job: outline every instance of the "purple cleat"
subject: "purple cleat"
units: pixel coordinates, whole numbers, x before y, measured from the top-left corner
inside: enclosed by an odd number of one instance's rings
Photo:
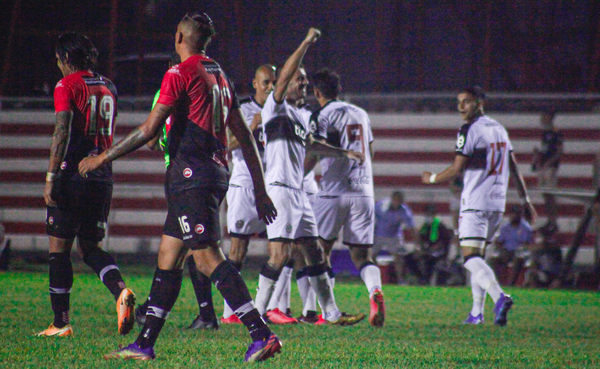
[[[135,360],[151,360],[155,359],[155,354],[152,346],[144,349],[140,348],[135,342],[125,347],[120,347],[120,349],[112,352],[108,354],[104,355],[104,359],[112,359]]]
[[[502,293],[499,300],[496,303],[494,308],[495,318],[494,323],[495,325],[504,326],[507,324],[507,315],[513,304],[513,299],[508,295]]]
[[[281,340],[272,332],[268,339],[263,341],[256,341],[251,344],[250,345],[246,353],[244,361],[247,362],[256,362],[263,361],[267,359],[272,357],[281,350],[282,344]]]
[[[480,314],[476,316],[469,314],[469,316],[465,321],[464,319],[463,324],[470,324],[474,325],[483,324],[484,322],[483,314]]]

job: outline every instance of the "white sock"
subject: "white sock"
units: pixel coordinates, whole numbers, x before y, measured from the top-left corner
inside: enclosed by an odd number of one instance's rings
[[[224,318],[226,319],[235,314],[234,313],[233,310],[230,308],[226,301],[224,301],[224,305],[223,318]]]
[[[309,276],[308,278],[312,287],[316,292],[317,298],[323,310],[323,318],[329,321],[337,321],[341,315],[341,313],[337,307],[331,286],[330,279],[327,274],[327,272],[324,272],[317,276]]]
[[[276,281],[266,277],[260,273],[259,280],[256,298],[255,299],[255,305],[259,313],[262,315],[266,312],[267,304],[269,301],[274,289]]]
[[[484,310],[486,295],[486,291],[478,285],[478,284],[474,279],[474,274],[471,273],[471,286],[473,298],[473,306],[471,311],[471,315],[475,317],[479,315],[479,314],[483,314]]]
[[[495,303],[499,299],[502,292],[503,292],[497,281],[493,271],[485,262],[481,257],[472,257],[464,265],[472,274],[472,280],[489,294]]]
[[[370,264],[363,267],[360,271],[360,275],[366,286],[369,293],[369,297],[372,297],[373,293],[377,290],[382,290],[382,286],[380,269],[376,265]]]
[[[307,316],[307,311],[316,311],[317,307],[316,306],[316,296],[315,292],[312,288],[309,281],[308,276],[304,276],[297,279],[297,284],[299,291],[303,304],[303,310],[302,315]]]
[[[293,272],[293,268],[289,268],[289,272],[286,276],[286,281],[285,285],[284,290],[279,300],[278,308],[285,314],[290,307],[291,291],[291,281]],[[285,269],[284,267],[284,271],[285,273]]]
[[[288,279],[292,277],[291,276],[293,269],[285,266],[282,270],[276,283],[274,289],[272,293],[267,307],[267,311],[272,310],[278,307],[280,301],[283,297]],[[285,310],[280,310],[285,313]]]

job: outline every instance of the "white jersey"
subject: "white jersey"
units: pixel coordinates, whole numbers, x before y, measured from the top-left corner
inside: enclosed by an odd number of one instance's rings
[[[314,171],[310,171],[304,178],[303,183],[303,190],[309,195],[316,195],[318,191],[318,186],[315,178],[315,174]]]
[[[304,108],[297,108],[284,100],[280,105],[275,102],[273,93],[271,93],[266,100],[262,113],[263,130],[265,142],[265,157],[266,167],[265,180],[266,184],[284,185],[299,190],[303,190],[305,148],[305,141],[309,132],[308,126],[310,111]]]
[[[355,161],[345,158],[334,158],[324,157],[320,160],[322,172],[322,177],[319,183],[320,190],[318,196],[338,196],[342,195],[361,196],[373,196],[373,178],[371,157],[369,144],[374,140],[368,115],[363,109],[346,102],[335,100],[331,100],[311,116],[310,127],[314,137],[325,139],[329,145],[343,149],[362,152],[366,157],[362,165]]]
[[[241,148],[238,148],[232,151],[232,160],[233,168],[229,182],[232,185],[250,189],[253,189],[253,181],[249,170],[245,162]],[[252,97],[240,101],[240,105],[246,125],[250,126],[255,114],[261,113],[262,106]],[[264,146],[262,138],[262,125],[261,123],[253,133],[259,153],[260,159],[264,161]]]
[[[509,178],[509,154],[513,149],[506,130],[503,126],[496,121],[486,116],[482,116],[473,123],[463,125],[459,131],[455,150],[457,154],[464,155],[469,158],[464,175],[464,186],[461,197],[461,212],[469,210],[492,211],[504,212]]]

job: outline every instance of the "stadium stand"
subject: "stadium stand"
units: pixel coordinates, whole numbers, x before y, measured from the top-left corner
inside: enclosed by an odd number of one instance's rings
[[[371,113],[371,117],[375,143],[374,179],[377,199],[387,196],[395,189],[402,189],[416,216],[416,224],[422,224],[425,203],[435,203],[445,223],[451,224],[448,204],[450,195],[447,185],[420,186],[420,175],[423,170],[438,172],[453,160],[453,151],[457,129],[462,124],[457,113]],[[16,250],[46,250],[48,241],[44,231],[45,207],[42,195],[51,137],[54,129],[54,115],[52,111],[15,111],[0,111],[0,221],[4,224]],[[166,204],[163,191],[164,162],[161,154],[144,148],[114,163],[115,184],[113,201],[105,247],[116,252],[132,253],[142,251],[156,251],[166,212]],[[565,151],[559,173],[559,189],[594,192],[594,165],[600,146],[600,132],[597,113],[563,113],[556,116],[556,126],[564,133]],[[532,150],[540,142],[539,115],[534,113],[492,113],[488,114],[505,125],[509,131],[521,169],[533,194],[532,198],[542,218],[538,224],[546,222],[541,195],[536,189],[536,177],[531,172]],[[575,201],[561,198],[559,223],[561,243],[568,246],[585,206]],[[116,142],[144,120],[147,114],[126,112],[119,115],[116,128]],[[583,245],[588,251],[595,241],[593,234],[587,234]],[[575,262],[594,260],[583,249]],[[518,202],[516,192],[513,188],[509,193],[509,204]],[[264,246],[250,249],[259,254],[265,251]],[[223,245],[228,248],[227,239]]]

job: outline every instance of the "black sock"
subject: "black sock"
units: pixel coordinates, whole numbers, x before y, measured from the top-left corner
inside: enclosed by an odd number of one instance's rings
[[[193,257],[189,257],[187,260],[190,278],[192,282],[199,308],[199,315],[204,322],[212,321],[216,320],[216,316],[213,304],[211,286],[212,288],[212,283],[210,279],[202,273],[198,271]]]
[[[73,284],[73,271],[69,252],[62,253],[49,253],[49,286],[51,303],[54,314],[54,326],[61,329],[69,323],[70,292]]]
[[[125,284],[114,259],[110,254],[98,247],[95,247],[90,251],[84,254],[83,261],[90,267],[91,267],[105,285],[117,300],[121,292],[125,288]]]
[[[149,297],[150,303],[147,309],[146,322],[135,343],[142,349],[154,346],[160,332],[177,298],[180,291],[182,280],[182,270],[162,270],[157,268]]]
[[[254,306],[253,302],[246,285],[240,275],[230,263],[225,261],[217,266],[211,275],[211,279],[226,301],[227,303],[248,329],[253,341],[266,340],[272,333]]]

